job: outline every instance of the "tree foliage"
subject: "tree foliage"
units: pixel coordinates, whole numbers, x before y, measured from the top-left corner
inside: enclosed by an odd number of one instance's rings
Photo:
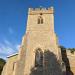
[[[5,64],[6,63],[4,59],[0,58],[0,75],[1,75],[1,73],[3,69],[3,67]]]

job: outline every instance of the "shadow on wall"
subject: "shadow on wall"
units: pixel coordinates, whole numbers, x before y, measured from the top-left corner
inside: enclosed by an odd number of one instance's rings
[[[48,50],[46,50],[43,54],[43,66],[41,66],[33,67],[31,70],[31,74],[29,75],[62,75],[62,72],[61,67],[57,59],[55,54],[54,54]]]
[[[71,70],[69,60],[67,56],[66,49],[66,47],[65,49],[62,45],[61,48],[62,59],[65,64],[66,68],[66,75],[74,75],[72,71]]]

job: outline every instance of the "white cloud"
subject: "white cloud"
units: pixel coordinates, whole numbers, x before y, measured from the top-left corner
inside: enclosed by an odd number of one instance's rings
[[[21,45],[15,44],[13,45],[10,41],[6,40],[4,40],[4,43],[0,43],[0,57],[6,57],[10,55],[18,52],[19,50],[19,46]]]
[[[20,45],[16,45],[16,46],[17,51],[20,47]]]
[[[11,45],[11,43],[6,39],[5,38],[4,43],[7,45]]]

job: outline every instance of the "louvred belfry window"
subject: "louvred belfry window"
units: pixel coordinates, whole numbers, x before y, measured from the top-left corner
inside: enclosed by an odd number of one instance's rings
[[[40,16],[38,19],[38,24],[43,24],[43,18]]]

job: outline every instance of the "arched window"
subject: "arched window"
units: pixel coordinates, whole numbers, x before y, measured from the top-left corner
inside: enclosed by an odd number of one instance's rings
[[[40,18],[38,18],[38,24],[40,24]]]
[[[42,67],[43,65],[43,53],[40,48],[38,48],[35,53],[35,67]]]
[[[38,19],[38,24],[43,24],[43,18],[40,16]]]

